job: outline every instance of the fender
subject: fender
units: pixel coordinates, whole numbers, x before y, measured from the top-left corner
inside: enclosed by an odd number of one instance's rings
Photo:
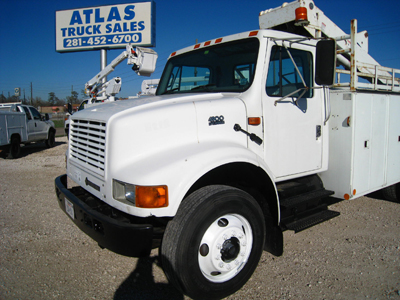
[[[169,206],[165,208],[151,209],[144,209],[131,207],[129,213],[133,213],[140,216],[147,216],[151,215],[160,216],[174,216],[183,198],[196,181],[211,170],[226,164],[241,162],[250,164],[257,167],[259,166],[257,156],[246,148],[236,144],[224,142],[218,144],[212,143],[204,143],[188,145],[183,148],[170,149],[169,151],[150,156],[135,163],[134,166],[135,172],[132,174],[130,165],[120,170],[118,174],[125,174],[119,180],[134,184],[143,185],[155,185],[164,184],[168,186],[169,196]],[[168,156],[168,160],[164,159]],[[126,208],[122,210],[126,211]]]

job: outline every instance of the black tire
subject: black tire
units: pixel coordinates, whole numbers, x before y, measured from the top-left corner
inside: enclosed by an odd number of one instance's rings
[[[188,196],[183,202],[173,220],[168,223],[164,236],[161,250],[162,266],[169,281],[173,284],[183,293],[194,299],[221,299],[239,290],[250,278],[257,266],[263,250],[265,235],[265,224],[263,214],[257,202],[247,193],[241,190],[225,186],[207,186]]]
[[[13,136],[11,140],[11,142],[9,148],[8,156],[6,157],[13,159],[18,158],[20,155],[21,150],[20,146],[20,142],[19,137]]]
[[[400,183],[398,183],[387,187],[381,190],[385,199],[391,201],[396,202],[400,202]]]
[[[49,148],[51,148],[55,146],[55,132],[52,128],[49,132],[48,139],[46,141],[46,146]]]

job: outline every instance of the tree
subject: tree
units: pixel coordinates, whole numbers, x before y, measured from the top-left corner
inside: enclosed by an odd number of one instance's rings
[[[56,105],[56,103],[60,100],[56,97],[54,92],[50,92],[49,95],[48,99],[49,105]]]
[[[31,105],[31,103],[34,107],[38,108],[37,107],[41,106],[45,106],[49,103],[46,101],[44,101],[40,98],[42,97],[35,97],[32,99],[29,97],[27,97],[27,99],[25,101],[26,104]]]
[[[0,96],[0,103],[6,103],[7,102],[7,98],[2,94]]]
[[[1,102],[5,103],[9,103],[20,102],[21,100],[17,97],[14,95],[11,96],[6,98],[6,97],[2,95],[2,98],[0,99],[5,100]]]
[[[65,104],[65,100],[63,99],[58,99],[58,97],[55,103],[56,106],[64,106]]]
[[[88,97],[85,91],[85,89],[81,89],[81,95],[83,99],[87,98]]]
[[[71,96],[67,96],[66,98],[68,103],[77,104],[81,103],[80,102],[80,100],[78,98],[78,92],[74,91],[71,91]]]

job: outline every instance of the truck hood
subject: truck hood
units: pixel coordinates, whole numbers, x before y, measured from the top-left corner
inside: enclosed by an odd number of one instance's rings
[[[150,106],[170,105],[176,103],[204,101],[204,100],[208,101],[226,98],[235,98],[240,94],[234,93],[225,94],[219,93],[212,93],[208,94],[202,93],[197,93],[195,94],[167,95],[162,96],[144,97],[135,99],[123,100],[102,104],[90,107],[73,114],[71,119],[82,119],[102,121],[106,122],[113,116],[122,112],[127,112],[127,110],[136,110],[140,108],[150,108]]]
[[[69,145],[70,149],[69,166],[74,165],[84,173],[69,171],[69,176],[77,180],[92,193],[116,208],[128,213],[147,217],[150,212],[113,199],[112,190],[113,180],[137,185],[148,186],[159,184],[168,186],[171,199],[182,197],[180,190],[185,192],[194,183],[189,181],[184,188],[179,174],[195,173],[187,178],[198,178],[219,165],[236,161],[248,161],[247,152],[248,139],[246,134],[234,130],[234,125],[238,124],[245,129],[247,122],[247,112],[245,104],[238,93],[199,93],[195,94],[166,95],[127,100],[91,107],[73,115],[72,119],[83,120],[78,124],[76,138],[71,137]],[[170,210],[177,210],[172,207],[155,209],[156,213],[161,216],[171,215]],[[87,178],[101,189],[95,189],[86,183]],[[89,121],[90,126],[85,126],[85,121]],[[107,124],[95,124],[99,122]]]

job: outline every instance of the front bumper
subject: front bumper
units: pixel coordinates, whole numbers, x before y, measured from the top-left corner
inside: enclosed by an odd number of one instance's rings
[[[154,237],[154,225],[142,223],[143,218],[139,224],[132,223],[132,217],[118,211],[102,201],[100,201],[81,187],[74,187],[68,190],[67,183],[67,175],[65,174],[55,178],[55,188],[58,201],[60,207],[73,221],[81,230],[97,242],[99,246],[105,248],[122,255],[137,257],[148,256],[152,248],[154,248],[154,238],[161,238],[158,236]]]

